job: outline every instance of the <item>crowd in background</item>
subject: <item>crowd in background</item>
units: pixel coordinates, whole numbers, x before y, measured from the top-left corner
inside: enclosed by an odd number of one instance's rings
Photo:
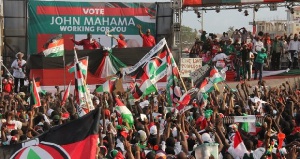
[[[219,63],[223,63],[221,67],[229,66],[229,70],[233,70],[237,72],[236,80],[245,79],[251,80],[247,73],[252,73],[252,69],[263,72],[263,68],[267,70],[279,70],[282,63],[285,59],[288,63],[287,68],[292,69],[299,69],[298,64],[298,53],[300,50],[300,43],[297,34],[283,35],[277,35],[271,38],[271,36],[267,33],[260,32],[256,35],[253,35],[244,28],[237,29],[230,35],[224,32],[222,36],[218,37],[214,34],[209,34],[207,35],[206,31],[202,31],[200,38],[196,38],[195,44],[191,48],[189,52],[189,58],[202,58],[204,63],[208,63],[213,62],[214,64]],[[262,52],[265,53],[264,58],[261,58]],[[215,57],[220,56],[222,57]]]

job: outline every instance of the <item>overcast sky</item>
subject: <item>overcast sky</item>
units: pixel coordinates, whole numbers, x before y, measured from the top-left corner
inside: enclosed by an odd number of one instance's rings
[[[251,31],[252,31],[252,26],[249,25],[249,22],[252,22],[253,16],[253,10],[248,9],[248,13],[249,11],[249,16],[245,17],[243,11],[239,12],[236,10],[221,10],[220,14],[215,12],[216,11],[207,11],[207,13],[204,13],[204,30],[205,30],[209,33],[221,33],[225,31],[226,32],[230,26],[235,26],[233,27],[238,28],[245,27]],[[286,8],[281,7],[276,11],[272,11],[271,12],[269,8],[259,9],[259,10],[256,14],[256,21],[263,20],[285,20],[287,19],[286,11],[285,13]],[[189,12],[184,11],[183,14],[182,19],[182,24],[196,29],[199,30],[201,29],[201,24],[198,20],[197,16],[193,11]],[[170,0],[101,0],[101,2],[142,2],[170,2]],[[99,2],[99,0],[85,0],[88,1],[92,1]],[[67,0],[70,1],[83,1],[81,0]],[[63,0],[50,0],[53,1],[65,1]]]

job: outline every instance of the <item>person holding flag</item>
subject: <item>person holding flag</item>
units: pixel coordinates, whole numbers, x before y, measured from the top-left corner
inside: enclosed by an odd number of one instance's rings
[[[113,35],[110,35],[108,30],[107,32],[106,30],[106,36],[110,37],[116,40],[117,42],[117,48],[127,48],[127,44],[125,40],[125,38],[123,34],[119,34],[119,36],[118,37],[120,38],[117,38]]]

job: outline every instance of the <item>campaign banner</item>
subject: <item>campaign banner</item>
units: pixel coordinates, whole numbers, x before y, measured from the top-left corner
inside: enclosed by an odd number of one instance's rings
[[[194,71],[190,73],[190,75],[191,79],[195,82],[207,72],[210,68],[210,66],[206,64],[207,65],[205,65]]]
[[[190,73],[191,73],[202,67],[202,58],[181,58],[180,69],[180,73],[182,77],[190,77]]]
[[[119,34],[124,34],[128,47],[142,47],[142,39],[136,26],[138,24],[142,26],[142,31],[145,32],[148,28],[154,36],[156,31],[155,29],[156,3],[129,3],[115,2],[111,3],[105,2],[75,2],[53,1],[30,1],[28,5],[28,11],[29,15],[28,24],[29,53],[34,54],[42,51],[43,46],[48,39],[58,34],[61,34],[65,41],[65,49],[69,50],[73,49],[74,45],[70,39],[73,38],[76,42],[86,38],[88,33],[92,33],[92,38],[103,46],[107,47],[111,47],[117,44],[116,40],[106,36],[105,32],[109,30],[111,35],[118,37]],[[79,49],[83,47],[75,46]]]

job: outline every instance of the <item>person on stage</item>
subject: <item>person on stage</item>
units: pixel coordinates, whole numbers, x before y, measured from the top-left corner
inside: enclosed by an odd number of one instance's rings
[[[139,33],[143,40],[143,47],[154,47],[156,44],[155,38],[151,35],[150,29],[147,29],[146,33],[145,35],[142,31],[142,26],[138,24],[137,27],[139,29]]]
[[[15,87],[14,88],[14,92],[17,93],[19,92],[19,88],[22,88],[24,85],[25,73],[26,61],[22,59],[24,55],[22,52],[18,52],[16,55],[16,59],[13,62],[11,66],[11,67],[13,70],[14,83]],[[20,85],[19,83],[20,81]]]
[[[83,39],[80,41],[75,41],[72,36],[71,40],[72,42],[77,45],[82,45],[84,50],[89,50],[98,49],[100,48],[100,44],[94,39],[92,39],[92,34],[90,33],[87,34],[87,39]]]
[[[119,38],[116,38],[115,36],[108,34],[107,35],[107,36],[112,38],[116,40],[118,44],[117,47],[118,48],[127,48],[127,44],[125,40],[125,38],[123,34],[119,34]]]

